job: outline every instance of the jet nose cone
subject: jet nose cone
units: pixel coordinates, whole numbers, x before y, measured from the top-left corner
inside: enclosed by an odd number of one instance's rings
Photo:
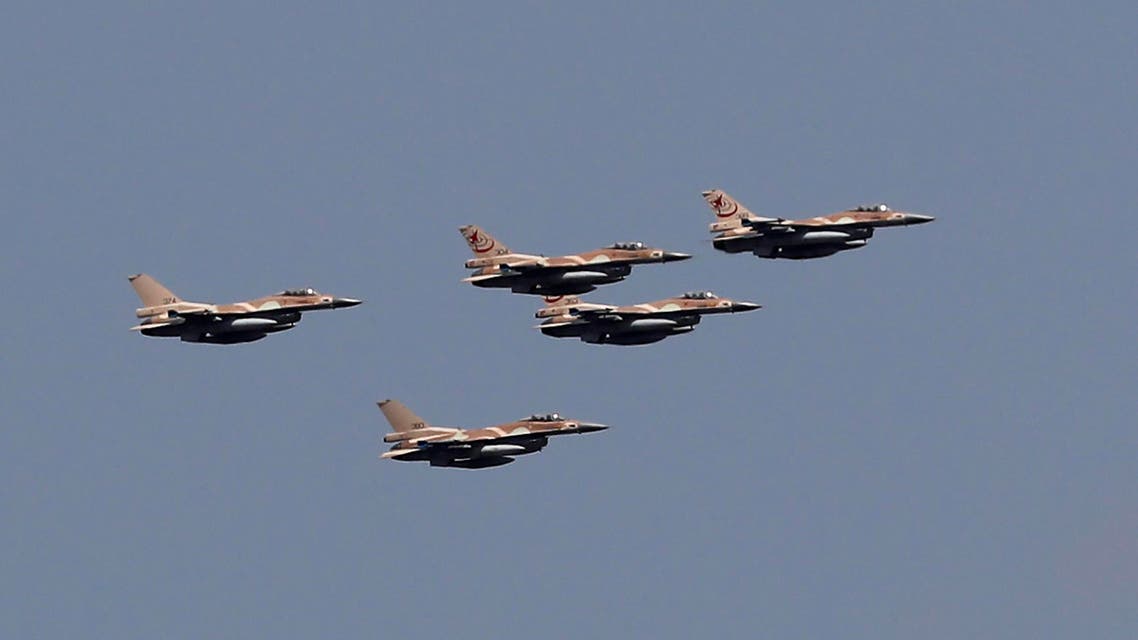
[[[732,312],[743,312],[756,310],[762,307],[760,304],[748,302],[735,302],[732,306]]]
[[[605,430],[609,428],[607,425],[597,423],[579,422],[578,425],[578,429],[580,433],[587,433]]]
[[[689,254],[677,252],[664,252],[662,259],[663,262],[669,262],[686,260],[691,258],[692,256]]]
[[[935,217],[927,215],[917,214],[905,214],[905,224],[909,225],[927,223],[935,220]]]
[[[362,300],[348,298],[338,297],[333,299],[332,304],[332,308],[344,308],[356,306],[362,303]]]

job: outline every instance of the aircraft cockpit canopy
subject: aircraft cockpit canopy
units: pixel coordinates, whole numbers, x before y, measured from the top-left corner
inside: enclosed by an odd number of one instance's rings
[[[877,204],[857,206],[854,211],[858,212],[888,212],[892,210],[884,203],[879,203]]]
[[[295,296],[299,297],[306,296],[312,296],[319,295],[313,288],[307,287],[309,288],[288,289],[277,295],[284,296]]]
[[[528,419],[528,421],[537,422],[557,422],[564,419],[557,413],[549,413],[547,414],[537,414],[531,415]]]
[[[694,292],[687,292],[682,295],[682,299],[699,300],[717,299],[717,297],[712,291],[696,291]]]
[[[622,250],[642,250],[646,248],[646,245],[642,242],[637,241],[635,242],[617,242],[607,248]]]

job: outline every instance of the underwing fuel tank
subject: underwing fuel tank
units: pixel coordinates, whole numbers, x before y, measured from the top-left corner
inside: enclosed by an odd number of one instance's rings
[[[484,457],[467,460],[438,461],[434,460],[430,461],[431,466],[439,466],[460,468],[467,469],[483,469],[505,465],[514,462],[514,458],[510,457]]]
[[[269,318],[234,318],[209,325],[208,330],[211,334],[237,332],[263,331],[274,327],[279,324],[276,320]]]
[[[480,448],[479,455],[484,456],[510,456],[523,454],[531,451],[531,449],[519,444],[488,444]]]
[[[794,239],[794,243],[831,243],[846,240],[850,238],[852,234],[842,231],[836,231],[828,230],[826,231],[807,231],[800,236]]]
[[[589,284],[603,281],[608,279],[612,276],[606,273],[598,271],[573,271],[560,274],[552,281],[557,283],[570,284]]]
[[[622,331],[659,331],[669,329],[674,327],[678,324],[673,320],[661,318],[646,318],[642,319],[636,319],[631,321],[624,327],[622,327]]]

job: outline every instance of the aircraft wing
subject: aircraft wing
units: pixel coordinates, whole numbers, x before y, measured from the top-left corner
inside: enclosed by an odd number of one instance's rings
[[[171,313],[171,318],[191,322],[210,322],[236,318],[255,317],[276,318],[281,315],[285,315],[305,310],[302,307],[283,308],[228,311],[212,310],[206,309]]]
[[[224,314],[208,309],[198,309],[200,310],[178,311],[170,311],[170,319],[176,319],[180,318],[184,321],[188,319],[197,319],[214,317],[218,317],[226,315],[239,315],[237,314]]]
[[[171,311],[169,318],[159,322],[145,323],[131,327],[130,330],[135,331],[164,327],[168,327],[189,324],[197,326],[223,321],[227,319],[250,317],[254,312],[238,311],[224,312],[207,309],[199,309],[179,312]],[[275,319],[278,311],[285,312],[287,311],[275,309],[255,312],[255,316]]]
[[[468,449],[475,445],[481,445],[489,443],[507,443],[530,440],[543,434],[527,433],[517,433],[498,436],[469,437],[465,439],[448,438],[444,439],[422,440],[414,443],[419,450],[426,449]]]
[[[613,307],[594,309],[571,310],[569,314],[592,322],[611,322],[615,323],[632,319],[655,318],[671,318],[677,316],[689,316],[695,313],[699,313],[701,309],[684,309],[680,308],[651,310],[637,306],[620,308]]]
[[[530,274],[538,272],[551,272],[564,271],[582,268],[582,265],[545,265],[534,262],[521,262],[509,264],[499,264],[494,271],[487,273],[476,273],[462,280],[465,282],[475,282],[493,279],[508,275],[525,274]]]
[[[763,218],[765,219],[743,220],[743,225],[761,233],[794,233],[801,228],[784,219],[778,218]]]
[[[788,234],[806,231],[831,230],[831,229],[846,230],[850,228],[850,224],[828,224],[824,223],[814,224],[805,224],[783,219],[763,219],[761,220],[749,220],[743,221],[744,225],[760,233],[769,234],[783,233]]]
[[[591,309],[571,309],[569,314],[591,322],[621,322],[624,318],[621,314],[615,313],[616,309],[614,306],[609,308]],[[641,314],[636,314],[638,318]]]
[[[418,441],[413,448],[392,449],[382,454],[381,458],[394,458],[421,452],[425,450],[459,450],[471,448],[470,442],[451,439],[441,440]],[[477,442],[483,442],[486,440],[481,440]]]
[[[142,330],[176,326],[186,323],[188,319],[176,316],[159,322],[149,322],[130,327],[129,330],[134,331],[142,331]]]
[[[542,264],[537,262],[520,262],[518,263],[510,263],[498,265],[500,273],[525,273],[527,274],[539,272],[557,272],[587,269],[589,265],[583,264],[555,265]]]
[[[406,455],[419,452],[419,449],[411,448],[407,448],[405,449],[394,449],[384,452],[381,456],[381,458],[386,459],[397,458]]]

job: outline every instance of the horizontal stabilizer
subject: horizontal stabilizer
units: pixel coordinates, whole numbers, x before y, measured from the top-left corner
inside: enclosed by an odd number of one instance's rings
[[[411,454],[418,453],[419,449],[395,449],[383,453],[380,457],[383,459],[388,459],[395,458],[406,455]]]
[[[544,323],[532,326],[537,329],[544,329],[560,327],[573,325],[579,323],[575,321],[567,321],[565,322],[560,322]]]
[[[170,321],[166,322],[146,323],[134,326],[129,328],[130,331],[142,331],[142,330],[177,326],[185,323],[187,321],[183,318],[172,318]]]
[[[467,277],[462,279],[463,282],[476,282],[493,279],[499,278],[503,274],[497,273],[491,274],[480,274]]]

